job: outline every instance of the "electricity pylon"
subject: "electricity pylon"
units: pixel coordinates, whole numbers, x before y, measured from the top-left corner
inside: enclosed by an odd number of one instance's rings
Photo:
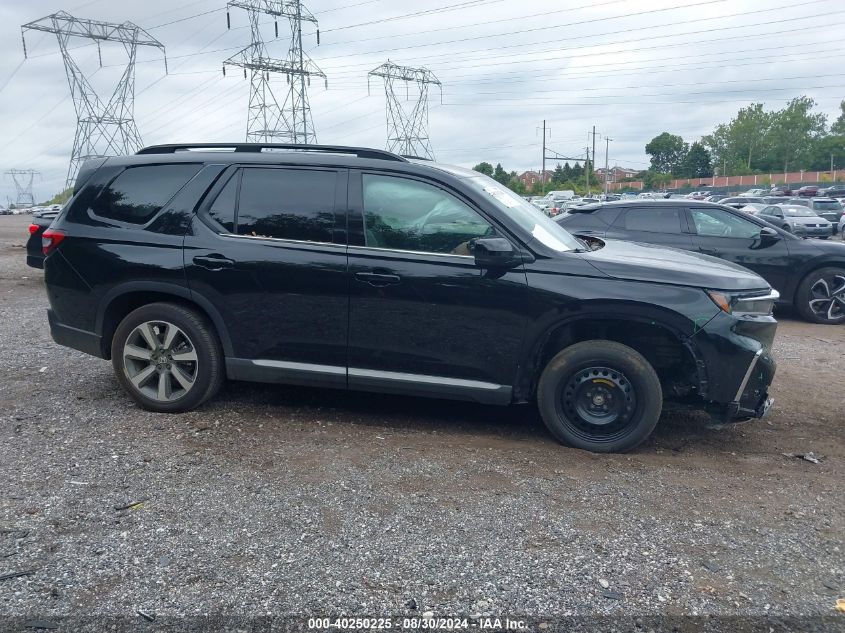
[[[302,24],[307,21],[317,27],[317,19],[297,0],[231,0],[227,5],[227,27],[232,28],[228,8],[235,7],[246,10],[249,16],[251,28],[251,44],[238,53],[223,62],[223,73],[226,74],[226,66],[243,67],[245,79],[251,72],[251,81],[246,140],[253,142],[265,142],[280,141],[302,144],[317,143],[307,92],[311,77],[321,77],[327,83],[326,76],[302,50]],[[259,28],[259,17],[264,14],[288,19],[291,32],[291,40],[287,60],[271,58]],[[287,81],[286,95],[281,106],[271,83],[271,73],[285,74]],[[275,36],[278,37],[278,20],[275,25]],[[319,45],[319,32],[317,28],[317,42]]]
[[[383,78],[386,98],[387,132],[387,149],[404,156],[410,156],[430,159],[434,158],[428,131],[428,92],[430,84],[440,87],[442,97],[442,84],[431,71],[425,68],[412,68],[395,64],[388,61],[368,73],[368,93],[369,91],[369,79],[374,76]],[[413,106],[406,109],[396,94],[395,87],[396,82],[405,82],[406,100],[410,101],[410,84],[415,83],[417,89]]]
[[[33,182],[36,176],[40,176],[40,172],[30,169],[25,170],[11,169],[4,173],[10,177],[14,183],[16,191],[16,195],[15,204],[16,208],[27,207],[31,207],[35,205],[35,200],[33,190]]]
[[[134,23],[128,21],[120,24],[74,18],[64,10],[22,26],[22,36],[25,58],[26,54],[25,33],[30,30],[56,34],[62,55],[77,117],[77,127],[65,186],[72,186],[79,167],[86,159],[111,155],[133,154],[143,145],[134,118],[135,63],[138,46],[149,46],[158,48],[165,54],[164,45]],[[126,67],[108,101],[102,100],[73,58],[67,43],[73,37],[93,40],[97,45],[100,64],[102,68],[101,42],[116,42],[122,44],[128,59]],[[167,72],[166,54],[164,61]]]

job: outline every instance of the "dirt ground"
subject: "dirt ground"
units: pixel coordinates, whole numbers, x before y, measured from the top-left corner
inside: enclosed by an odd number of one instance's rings
[[[843,494],[845,487],[845,328],[811,325],[779,313],[774,409],[766,420],[720,428],[693,414],[665,413],[653,437],[635,452],[623,455],[595,455],[556,444],[530,407],[501,408],[410,398],[234,383],[201,410],[174,417],[139,411],[119,389],[108,363],[55,345],[49,337],[42,272],[25,266],[23,247],[28,217],[2,216],[0,226],[0,574],[28,573],[0,581],[0,615],[51,617],[74,614],[138,617],[138,610],[160,617],[202,613],[261,614],[515,614],[523,616],[833,615],[836,598],[845,598]],[[822,460],[818,463],[787,455],[810,453]]]

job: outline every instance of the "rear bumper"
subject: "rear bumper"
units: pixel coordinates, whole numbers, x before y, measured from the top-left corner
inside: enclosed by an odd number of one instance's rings
[[[44,256],[29,255],[29,253],[26,258],[26,262],[28,266],[35,268],[42,269],[44,268]]]
[[[51,336],[55,342],[61,345],[69,347],[100,358],[105,358],[101,345],[102,337],[94,333],[78,329],[58,322],[52,310],[48,310],[48,318]]]

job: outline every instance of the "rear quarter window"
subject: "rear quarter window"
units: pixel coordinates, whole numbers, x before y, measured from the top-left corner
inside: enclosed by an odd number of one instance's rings
[[[171,164],[169,165],[154,165],[131,167],[121,172],[102,192],[91,205],[92,212],[100,217],[135,224],[147,224],[202,167],[197,164]]]

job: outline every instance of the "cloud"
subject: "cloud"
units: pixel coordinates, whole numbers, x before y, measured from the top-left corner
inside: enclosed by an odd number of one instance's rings
[[[834,117],[842,92],[840,68],[844,51],[836,36],[845,14],[838,0],[817,0],[790,5],[753,0],[584,0],[572,6],[549,0],[529,4],[498,0],[425,0],[414,4],[375,0],[312,0],[306,3],[320,21],[320,46],[310,25],[304,29],[306,51],[328,76],[328,88],[313,81],[309,93],[319,141],[384,147],[386,134],[384,88],[378,80],[367,81],[367,71],[386,61],[429,67],[443,83],[442,105],[437,89],[430,93],[430,138],[437,160],[469,166],[483,160],[502,163],[508,170],[536,169],[540,163],[542,119],[551,130],[549,148],[564,155],[582,155],[593,125],[601,135],[596,144],[598,163],[604,163],[605,138],[611,138],[609,163],[644,168],[644,144],[665,130],[695,141],[750,101],[762,101],[771,109],[802,93],[816,98],[820,110]],[[144,143],[242,141],[245,134],[250,83],[235,68],[222,75],[222,61],[250,43],[247,13],[233,8],[228,31],[223,0],[187,2],[179,6],[164,0],[130,3],[93,0],[67,9],[78,17],[140,24],[167,46],[169,72],[167,76],[158,50],[140,49],[136,69],[135,117]],[[35,0],[25,3],[6,3],[0,10],[0,126],[0,168],[37,168],[44,177],[36,183],[36,197],[42,201],[62,189],[74,137],[76,117],[56,39],[48,33],[27,34],[28,58],[24,63],[19,26],[63,8],[51,0]],[[96,47],[78,39],[72,52],[98,92],[108,98],[126,55],[119,45],[103,44],[101,69]],[[269,44],[271,56],[286,55],[288,24],[279,22],[280,39]],[[0,201],[13,194],[12,182],[5,177],[0,186]],[[273,19],[263,18],[262,31],[269,41],[274,37]],[[277,87],[282,96],[287,86],[281,77]]]

